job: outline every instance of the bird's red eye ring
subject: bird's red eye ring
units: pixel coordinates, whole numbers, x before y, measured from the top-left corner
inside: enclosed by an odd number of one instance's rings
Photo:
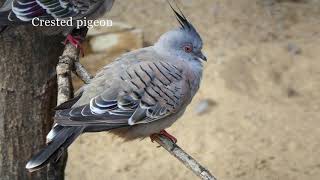
[[[192,52],[193,48],[191,45],[185,45],[183,48],[185,52],[189,53]]]

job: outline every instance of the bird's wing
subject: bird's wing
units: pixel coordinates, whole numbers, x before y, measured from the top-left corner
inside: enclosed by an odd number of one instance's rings
[[[57,111],[55,118],[58,124],[65,125],[109,125],[113,126],[126,125],[133,125],[143,123],[147,123],[158,120],[179,111],[183,106],[189,96],[189,85],[187,80],[183,76],[183,69],[179,68],[175,65],[162,61],[155,62],[149,61],[142,61],[134,64],[123,71],[119,71],[118,77],[113,77],[112,83],[103,92],[90,99],[90,101],[83,105]],[[100,77],[104,77],[103,76],[100,72]]]
[[[103,4],[105,2],[102,0],[44,0],[7,0],[9,1],[13,1],[10,14],[7,19],[11,21],[22,22],[26,22],[30,21],[34,18],[37,17],[41,19],[55,19],[59,18],[60,19],[72,17],[74,19],[78,19],[83,17]],[[113,0],[109,0],[108,4],[109,3],[113,4]]]

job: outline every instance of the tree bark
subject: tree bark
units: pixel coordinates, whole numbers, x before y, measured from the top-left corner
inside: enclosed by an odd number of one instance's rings
[[[52,108],[56,105],[56,97],[57,91],[56,84],[55,67],[63,49],[61,42],[64,38],[61,36],[46,36],[40,33],[37,28],[29,26],[18,26],[14,27],[10,27],[0,34],[0,132],[0,180],[46,180],[46,168],[30,174],[25,168],[26,163],[35,152],[45,145],[45,137],[51,127],[53,114]],[[60,174],[63,180],[64,170],[62,166]]]

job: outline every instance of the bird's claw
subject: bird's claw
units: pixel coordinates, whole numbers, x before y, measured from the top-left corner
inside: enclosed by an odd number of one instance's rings
[[[165,137],[170,140],[174,143],[177,143],[177,139],[172,135],[167,132],[168,131],[162,130],[158,133],[157,133],[150,135],[151,142],[154,142],[156,138],[160,135]]]
[[[73,36],[70,34],[68,34],[64,42],[64,46],[65,45],[69,42],[71,44],[75,47],[79,49],[80,50],[80,54],[81,54],[83,58],[84,54],[84,51],[82,46],[81,43],[83,40],[84,39],[80,36]]]

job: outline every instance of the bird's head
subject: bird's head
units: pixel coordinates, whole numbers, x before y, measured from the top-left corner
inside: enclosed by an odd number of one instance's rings
[[[202,44],[203,46],[202,40],[199,34],[191,23],[187,19],[178,7],[179,12],[173,8],[171,4],[169,4],[173,11],[180,25],[180,27],[176,29],[170,31],[162,35],[156,43],[155,48],[159,50],[162,54],[166,54],[168,56],[177,57],[184,60],[201,62],[202,61],[207,61],[206,56],[202,52]]]

